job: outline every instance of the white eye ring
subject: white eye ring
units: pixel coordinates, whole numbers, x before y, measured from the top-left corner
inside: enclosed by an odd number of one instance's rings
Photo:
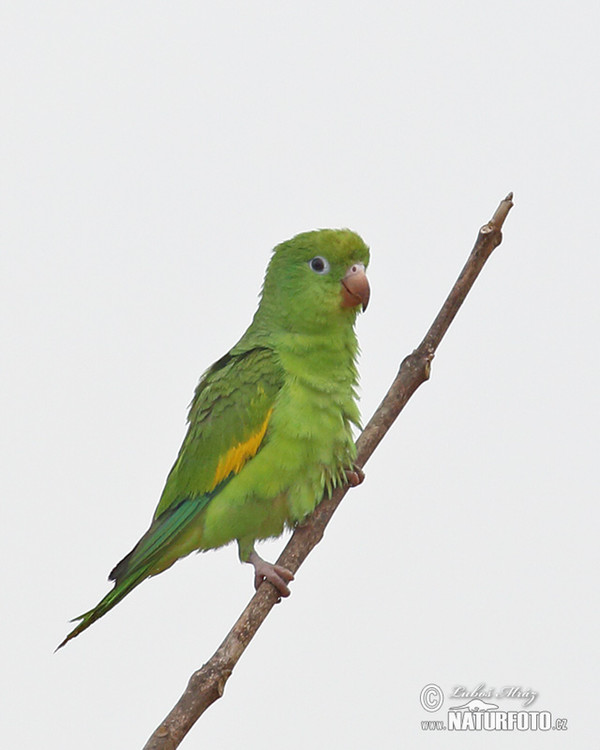
[[[323,275],[329,272],[330,268],[330,264],[324,257],[320,256],[316,256],[309,261],[309,265],[312,270],[319,275]]]

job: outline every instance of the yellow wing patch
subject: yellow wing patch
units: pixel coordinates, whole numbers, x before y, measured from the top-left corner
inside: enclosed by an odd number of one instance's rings
[[[230,448],[219,460],[212,485],[209,490],[209,492],[231,473],[238,474],[246,462],[256,454],[265,434],[272,411],[272,409],[270,409],[261,427],[249,439]]]

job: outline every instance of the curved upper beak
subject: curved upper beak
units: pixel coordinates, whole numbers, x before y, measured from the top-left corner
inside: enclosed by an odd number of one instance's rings
[[[342,286],[342,307],[354,307],[360,304],[362,305],[362,311],[366,310],[369,301],[370,293],[370,287],[365,272],[364,264],[356,263],[349,267],[341,282]]]

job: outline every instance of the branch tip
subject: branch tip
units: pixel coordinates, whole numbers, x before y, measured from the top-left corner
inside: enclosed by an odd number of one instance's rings
[[[511,190],[504,200],[501,201],[492,218],[489,223],[492,229],[500,230],[504,223],[509,212],[513,206],[513,193]]]

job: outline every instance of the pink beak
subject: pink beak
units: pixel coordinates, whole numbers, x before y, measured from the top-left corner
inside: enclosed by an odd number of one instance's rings
[[[370,287],[365,272],[364,265],[360,263],[354,263],[347,271],[341,282],[342,286],[342,307],[354,307],[360,304],[362,305],[362,311],[366,310],[369,301],[370,293]]]

